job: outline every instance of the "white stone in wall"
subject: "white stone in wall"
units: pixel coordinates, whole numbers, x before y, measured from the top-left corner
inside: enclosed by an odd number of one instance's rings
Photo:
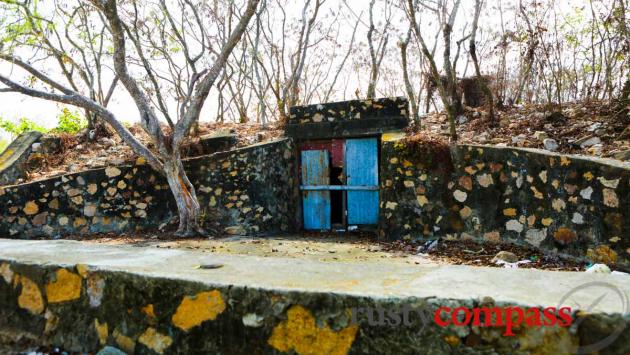
[[[508,220],[510,221],[506,222],[506,230],[510,231],[514,231],[518,233],[521,233],[523,230],[523,224],[522,224],[517,220]]]

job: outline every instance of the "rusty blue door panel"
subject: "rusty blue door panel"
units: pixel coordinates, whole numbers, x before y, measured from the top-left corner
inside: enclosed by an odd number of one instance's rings
[[[357,186],[372,187],[369,189],[359,191],[349,190],[347,193],[347,224],[354,225],[376,224],[378,221],[379,201],[378,182],[378,140],[375,138],[367,138],[363,139],[347,139],[345,153],[347,184],[349,186]]]
[[[309,230],[327,230],[331,229],[331,214],[330,191],[303,191],[303,207],[304,229]],[[330,178],[329,169],[329,156],[327,151],[323,150],[308,150],[301,152],[301,156],[302,184],[312,186],[325,185],[329,185]]]

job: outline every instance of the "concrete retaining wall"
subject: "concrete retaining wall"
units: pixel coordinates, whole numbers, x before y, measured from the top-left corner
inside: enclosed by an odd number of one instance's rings
[[[114,231],[121,232],[145,228],[154,228],[176,216],[176,206],[166,180],[140,161],[134,166],[123,166],[87,171],[46,180],[20,185],[0,187],[0,233],[3,237],[28,238],[43,236],[56,237],[71,234],[97,233]],[[202,220],[206,223],[218,223],[228,234],[254,234],[287,231],[293,228],[297,199],[296,183],[293,179],[295,159],[293,153],[293,144],[289,139],[257,145],[222,153],[186,160],[185,165],[191,180],[196,187],[203,213]]]
[[[571,156],[564,156],[539,150],[462,145],[446,149],[419,145],[411,147],[398,135],[384,135],[382,144],[381,171],[381,233],[383,237],[408,239],[444,236],[454,238],[477,238],[492,242],[506,241],[527,244],[546,249],[590,258],[594,261],[630,266],[630,178],[630,164]]]
[[[614,292],[606,289],[607,297],[601,301],[602,289],[573,288],[595,278],[618,292],[627,292],[627,282],[610,275],[600,275],[454,266],[394,266],[390,263],[333,264],[293,259],[212,255],[212,261],[225,264],[223,268],[213,270],[195,269],[194,264],[208,260],[208,254],[197,251],[145,247],[93,245],[64,241],[54,242],[0,241],[0,345],[4,336],[12,341],[29,339],[36,345],[50,344],[74,352],[95,352],[109,344],[130,354],[451,354],[565,354],[580,353],[623,354],[630,350],[630,330],[627,309]],[[517,305],[527,309],[527,324],[514,312],[510,337],[505,322],[491,326],[472,326],[461,311],[457,316],[462,326],[439,327],[433,317],[439,307],[459,308],[503,307]],[[542,307],[573,306],[571,327],[559,324],[541,326]],[[532,290],[541,294],[534,300],[527,292]],[[597,308],[579,311],[595,303]],[[483,325],[491,316],[487,315],[480,320]],[[565,294],[573,296],[570,301],[562,298]],[[441,319],[453,320],[447,313]],[[450,287],[466,283],[467,287]]]

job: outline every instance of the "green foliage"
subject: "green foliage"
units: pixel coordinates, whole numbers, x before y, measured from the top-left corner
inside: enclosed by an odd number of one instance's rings
[[[87,120],[81,115],[75,111],[71,111],[67,108],[64,108],[61,113],[58,117],[58,125],[54,130],[55,132],[64,133],[75,134],[86,127],[87,127]]]
[[[4,139],[0,139],[0,153],[1,153],[5,150],[9,143],[8,141]]]
[[[44,133],[48,131],[47,129],[30,120],[24,117],[19,119],[18,123],[14,123],[8,120],[2,119],[0,117],[0,129],[1,129],[11,134],[11,136],[15,137],[25,132],[30,131],[38,131]]]

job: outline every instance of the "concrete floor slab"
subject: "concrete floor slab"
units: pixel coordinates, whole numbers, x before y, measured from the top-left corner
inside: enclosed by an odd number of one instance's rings
[[[6,339],[29,339],[32,344],[55,345],[70,351],[95,352],[105,346],[114,346],[129,353],[142,354],[192,353],[269,354],[292,352],[299,354],[413,354],[423,353],[510,354],[540,353],[569,354],[584,349],[602,354],[630,353],[630,314],[628,307],[630,276],[446,265],[390,257],[386,254],[365,255],[342,243],[334,250],[354,257],[333,259],[325,258],[325,244],[311,247],[311,257],[296,257],[291,250],[278,257],[267,251],[270,241],[261,244],[263,252],[252,246],[221,252],[177,247],[158,242],[139,245],[112,245],[72,241],[33,241],[0,239],[0,350],[14,349],[3,345]],[[514,326],[514,336],[507,336],[507,326],[439,326],[433,318],[439,307],[519,307],[540,309],[559,305],[572,307],[572,326]],[[406,309],[418,315],[407,323],[373,322],[379,311],[399,313]],[[205,269],[200,265],[213,265],[219,268]]]
[[[452,265],[441,265],[428,263],[413,265],[403,261],[378,258],[359,260],[326,261],[283,257],[258,256],[224,253],[212,253],[176,248],[158,248],[150,246],[106,245],[63,240],[53,241],[0,240],[0,259],[25,263],[71,266],[85,264],[102,270],[121,271],[147,276],[199,282],[214,286],[239,286],[273,290],[334,293],[377,298],[434,297],[440,299],[478,299],[491,296],[496,302],[515,303],[528,306],[555,306],[569,291],[592,282],[605,282],[630,295],[630,275],[591,274],[582,272],[559,272],[528,269],[509,269]],[[596,311],[611,313],[619,312],[619,301],[611,297],[602,299]],[[599,298],[600,293],[582,292],[574,295],[576,304],[590,305]],[[207,264],[222,264],[222,268],[206,270],[198,267]]]

